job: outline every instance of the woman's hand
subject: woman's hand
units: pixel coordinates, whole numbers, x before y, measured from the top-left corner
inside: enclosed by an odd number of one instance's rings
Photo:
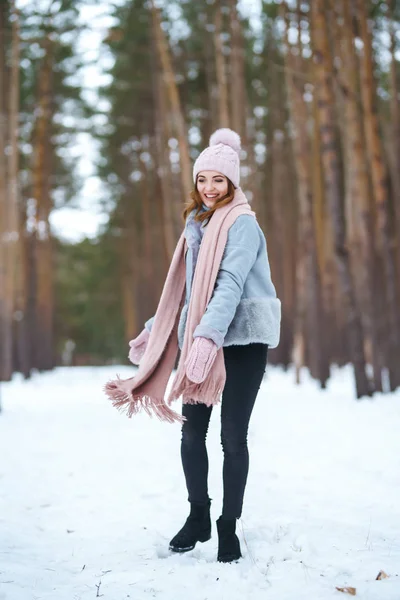
[[[187,378],[194,383],[202,383],[206,378],[210,371],[216,356],[218,349],[216,344],[210,339],[202,337],[196,337],[193,343],[187,359],[185,363]]]
[[[130,341],[129,344],[130,348],[128,357],[131,362],[135,365],[139,365],[141,359],[146,349],[150,334],[145,327],[142,332],[135,339]]]

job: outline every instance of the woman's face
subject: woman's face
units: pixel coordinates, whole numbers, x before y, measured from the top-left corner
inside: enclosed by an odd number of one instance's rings
[[[228,179],[219,172],[206,170],[199,173],[197,177],[197,189],[203,202],[208,208],[212,208],[217,201],[228,193]]]

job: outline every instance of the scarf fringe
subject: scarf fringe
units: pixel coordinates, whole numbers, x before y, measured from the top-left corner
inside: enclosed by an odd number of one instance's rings
[[[209,376],[205,381],[199,384],[191,382],[187,377],[186,374],[183,373],[179,381],[175,381],[167,401],[170,404],[182,396],[182,402],[185,404],[196,404],[200,403],[209,406],[216,406],[220,401],[221,395],[225,385],[225,373],[224,376],[214,380]]]
[[[113,406],[120,412],[124,414],[129,418],[138,413],[142,410],[147,413],[150,417],[155,416],[161,421],[183,424],[185,418],[171,409],[165,402],[164,399],[155,398],[148,395],[135,395],[127,393],[119,384],[122,380],[118,379],[107,382],[104,388],[105,393],[111,401]]]

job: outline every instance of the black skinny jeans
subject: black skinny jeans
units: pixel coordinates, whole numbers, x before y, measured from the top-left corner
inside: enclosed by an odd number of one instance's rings
[[[242,346],[231,346],[223,348],[226,372],[226,381],[222,396],[221,415],[221,441],[224,454],[223,471],[223,506],[222,515],[226,520],[241,517],[243,501],[249,466],[249,457],[247,443],[247,435],[250,418],[266,367],[268,346],[264,344],[256,343]],[[183,404],[182,414],[187,418],[182,427],[181,457],[190,502],[204,504],[208,503],[208,458],[206,446],[206,439],[212,408],[202,404]]]

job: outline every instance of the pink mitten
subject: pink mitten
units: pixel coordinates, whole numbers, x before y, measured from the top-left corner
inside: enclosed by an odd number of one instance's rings
[[[145,327],[142,332],[133,340],[132,339],[129,343],[130,348],[128,358],[134,365],[138,365],[146,349],[150,334]]]
[[[186,370],[186,374],[189,380],[195,383],[202,383],[206,378],[209,373],[215,359],[218,349],[216,345],[212,340],[202,337],[196,337],[193,343],[187,359],[185,363]]]

